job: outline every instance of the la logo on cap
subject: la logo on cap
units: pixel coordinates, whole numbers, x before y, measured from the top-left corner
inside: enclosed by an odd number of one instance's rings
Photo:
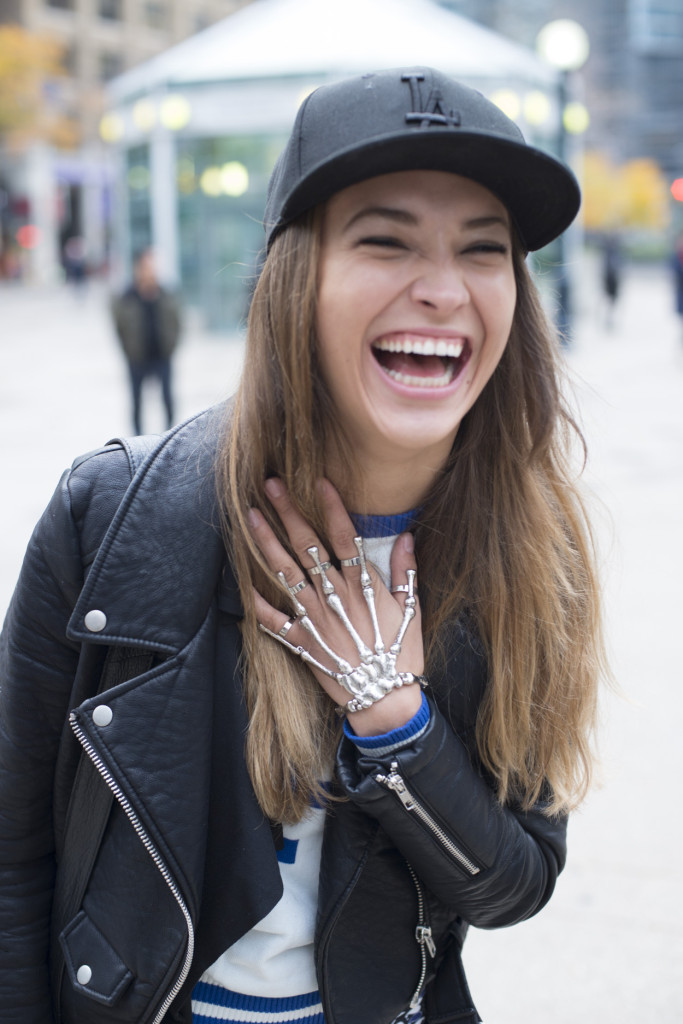
[[[433,88],[430,93],[426,109],[422,110],[421,92],[419,83],[424,81],[424,75],[417,73],[404,73],[401,77],[402,81],[409,84],[411,94],[412,110],[406,113],[405,119],[408,124],[419,123],[421,127],[437,124],[441,126],[459,127],[461,123],[460,113],[453,110],[446,112],[443,107],[443,98],[438,88]]]

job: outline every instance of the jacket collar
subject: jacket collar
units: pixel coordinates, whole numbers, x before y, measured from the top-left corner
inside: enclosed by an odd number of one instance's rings
[[[163,654],[175,654],[196,634],[219,590],[220,608],[237,616],[242,615],[238,589],[226,560],[215,491],[215,458],[225,406],[217,406],[164,435],[134,476],[109,527],[86,580],[69,623],[68,634],[72,639],[107,644],[138,645]]]

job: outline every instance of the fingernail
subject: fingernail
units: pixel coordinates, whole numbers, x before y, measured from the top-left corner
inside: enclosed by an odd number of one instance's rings
[[[411,532],[404,534],[404,550],[409,554],[414,554],[414,538]]]
[[[279,498],[284,492],[284,488],[281,482],[278,478],[268,478],[265,483],[264,487],[268,496],[272,498]]]

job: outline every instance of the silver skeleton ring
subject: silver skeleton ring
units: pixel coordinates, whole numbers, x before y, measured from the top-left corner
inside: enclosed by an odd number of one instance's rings
[[[358,555],[350,558],[340,560],[341,567],[352,567],[357,566],[361,564],[361,560]]]
[[[362,537],[354,537],[354,543],[358,552],[358,563],[361,567],[360,583],[368,608],[374,632],[374,651],[368,647],[351,622],[340,598],[327,574],[329,563],[320,561],[318,546],[308,547],[307,552],[315,563],[316,574],[321,576],[322,589],[326,602],[338,616],[355,644],[361,662],[355,667],[331,649],[321,636],[296,595],[302,588],[301,582],[292,588],[287,583],[283,573],[277,574],[283,587],[287,589],[295,608],[297,620],[337,667],[337,672],[320,663],[305,647],[292,645],[280,631],[276,633],[259,623],[260,629],[284,645],[308,664],[334,679],[350,694],[351,699],[345,706],[345,711],[354,712],[371,706],[394,689],[423,679],[408,672],[400,673],[396,671],[396,663],[406,631],[415,614],[415,570],[407,570],[406,598],[402,621],[394,641],[387,652],[380,632],[375,603],[375,592],[367,566]]]
[[[391,587],[391,593],[410,593],[410,588],[409,584],[399,584]]]
[[[303,579],[296,584],[291,586],[286,584],[290,595],[294,596],[302,591],[308,584],[308,579]]]
[[[320,566],[316,565],[306,570],[311,575],[319,575],[322,571],[326,571],[333,567],[331,561],[325,561],[320,563]]]
[[[287,620],[277,634],[279,637],[284,638],[292,627],[296,620],[296,616]]]

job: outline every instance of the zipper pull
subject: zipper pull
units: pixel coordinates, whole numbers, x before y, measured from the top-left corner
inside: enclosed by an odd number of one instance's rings
[[[433,959],[436,955],[436,947],[433,940],[431,927],[423,925],[417,925],[415,932],[415,936],[418,943],[422,946],[426,946],[429,953]]]
[[[389,775],[378,774],[374,777],[376,781],[395,792],[407,810],[413,810],[415,805],[413,799],[409,793],[402,777],[397,771],[398,767],[397,762],[392,762]]]

